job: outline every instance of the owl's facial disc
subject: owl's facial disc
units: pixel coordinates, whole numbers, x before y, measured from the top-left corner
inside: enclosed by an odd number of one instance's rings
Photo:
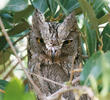
[[[50,58],[52,61],[53,63],[55,59],[59,58],[59,57],[61,53],[60,47],[58,46],[47,45],[49,44],[46,45],[47,50],[46,53]]]

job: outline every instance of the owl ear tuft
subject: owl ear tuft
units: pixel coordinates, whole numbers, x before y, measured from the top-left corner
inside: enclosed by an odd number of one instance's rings
[[[61,24],[65,24],[65,27],[69,25],[71,28],[76,22],[76,20],[74,11],[72,12],[65,18],[63,23]]]
[[[36,9],[32,18],[32,29],[35,31],[39,32],[42,28],[45,22],[45,18],[43,14],[37,9]]]
[[[72,29],[74,29],[74,27],[78,26],[76,25],[77,23],[75,16],[75,13],[73,12],[71,13],[64,19],[63,24],[62,22],[58,29],[58,34],[59,38],[65,39],[69,34]]]

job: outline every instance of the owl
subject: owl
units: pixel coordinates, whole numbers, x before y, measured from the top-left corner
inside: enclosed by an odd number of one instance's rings
[[[46,23],[44,15],[39,11],[37,9],[34,13],[32,20],[32,29],[29,35],[28,44],[28,62],[29,70],[33,73],[57,82],[64,84],[64,82],[65,82],[69,81],[70,75],[70,71],[72,66],[73,60],[73,56],[75,56],[74,65],[74,69],[78,67],[81,62],[81,58],[80,53],[81,53],[80,48],[80,33],[77,27],[77,23],[74,12],[73,12],[66,17],[62,23],[54,22],[47,22]],[[48,96],[56,91],[61,88],[61,87],[57,85],[43,80],[44,79],[37,78],[37,77],[33,75],[32,78],[35,83],[39,87],[42,92],[43,93]],[[73,97],[68,94],[63,96],[66,98],[68,98],[68,100],[74,100]],[[75,74],[73,78],[77,77],[80,74]],[[31,89],[34,89],[32,88],[34,87],[30,86]]]

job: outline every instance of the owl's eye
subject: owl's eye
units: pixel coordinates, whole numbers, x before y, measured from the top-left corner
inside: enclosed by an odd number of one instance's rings
[[[62,43],[64,44],[68,44],[72,42],[74,40],[66,40]]]
[[[41,38],[36,38],[37,42],[40,43],[44,43],[43,39]]]

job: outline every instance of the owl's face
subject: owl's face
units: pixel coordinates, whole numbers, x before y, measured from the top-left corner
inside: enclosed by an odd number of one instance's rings
[[[33,22],[32,29],[34,34],[34,38],[36,42],[37,49],[36,51],[43,56],[47,57],[49,59],[53,62],[54,62],[59,59],[69,58],[68,57],[68,56],[72,56],[77,50],[79,48],[76,48],[79,42],[78,41],[79,36],[77,35],[79,35],[77,31],[76,32],[77,27],[75,18],[73,13],[68,16],[64,21],[64,22],[60,24],[61,23],[49,22],[45,22],[44,16],[40,13],[41,12],[36,11],[33,17]]]

